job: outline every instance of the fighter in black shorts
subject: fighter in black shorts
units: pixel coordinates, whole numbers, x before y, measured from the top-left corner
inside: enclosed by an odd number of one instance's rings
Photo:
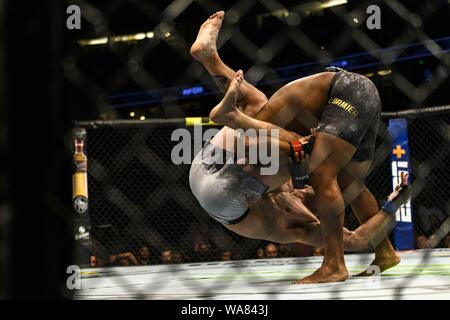
[[[320,225],[324,247],[324,258],[322,266],[311,275],[297,282],[302,283],[342,281],[348,277],[343,251],[343,223],[345,203],[350,205],[361,223],[366,222],[379,211],[377,201],[365,186],[364,181],[372,160],[381,106],[377,91],[372,82],[361,75],[341,70],[323,72],[293,81],[280,89],[268,100],[263,93],[244,81],[236,86],[236,72],[224,64],[218,55],[215,44],[220,28],[224,13],[220,11],[209,18],[202,26],[196,41],[191,48],[191,53],[194,58],[201,62],[222,89],[227,92],[224,98],[210,113],[212,120],[233,129],[279,129],[279,143],[282,153],[291,148],[291,141],[298,139],[299,134],[305,134],[312,128],[319,127],[308,168],[310,181],[315,192],[316,211],[320,220]],[[379,266],[382,271],[397,264],[400,259],[387,238],[375,250],[376,257],[373,263]],[[252,216],[258,216],[257,208],[251,208],[246,212],[240,212],[242,205],[237,205],[234,214],[240,213],[243,217],[236,224],[226,225],[231,230],[244,235],[254,227],[247,221],[252,221]],[[273,182],[273,177],[263,176],[251,169],[243,170],[262,184],[261,188],[253,188],[255,183],[248,183],[245,188],[251,191],[251,196],[262,195],[265,186],[277,187]],[[221,148],[224,132],[214,137],[213,145],[217,148]]]

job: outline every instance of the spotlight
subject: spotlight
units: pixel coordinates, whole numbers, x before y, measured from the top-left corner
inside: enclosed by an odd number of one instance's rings
[[[141,116],[140,119],[141,120],[145,120],[147,118],[145,116]]]
[[[108,37],[101,37],[103,38],[91,39],[83,40],[79,40],[78,42],[80,46],[91,46],[98,45],[107,44],[109,40]]]
[[[146,38],[146,33],[139,33],[137,34],[136,34],[133,36],[134,40],[142,40]]]
[[[134,117],[135,116],[135,112],[130,112],[130,117]]]

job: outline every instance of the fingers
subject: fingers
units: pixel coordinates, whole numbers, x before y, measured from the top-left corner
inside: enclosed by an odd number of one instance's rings
[[[294,160],[296,163],[300,163],[306,160],[306,156],[304,151],[301,151],[300,155],[298,152],[295,152],[294,155]]]
[[[295,152],[294,157],[295,162],[299,163],[301,160],[298,152]]]
[[[408,185],[408,183],[409,173],[401,172],[401,185]]]
[[[405,185],[408,185],[408,181],[409,175],[408,173],[405,173],[403,180],[404,179],[403,181]]]

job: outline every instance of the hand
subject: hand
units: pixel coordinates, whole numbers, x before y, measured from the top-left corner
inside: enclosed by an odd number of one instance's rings
[[[300,155],[298,152],[295,152],[294,155],[294,162],[296,163],[300,163],[306,160],[305,152],[303,151],[302,150]]]
[[[411,187],[408,181],[409,175],[408,173],[401,172],[401,180],[400,184],[395,187],[395,189],[387,198],[388,201],[395,201],[397,205],[401,205],[407,202],[410,196],[410,187]]]

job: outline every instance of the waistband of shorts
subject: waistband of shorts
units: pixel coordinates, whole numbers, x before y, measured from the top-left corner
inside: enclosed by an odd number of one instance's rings
[[[242,170],[244,175],[247,177],[242,181],[241,186],[241,187],[245,187],[250,189],[255,192],[261,195],[265,194],[269,188],[269,187],[265,185],[257,179],[247,172],[246,172],[241,168],[238,170]]]
[[[336,72],[335,73],[330,83],[328,94],[328,100],[331,96],[331,94],[336,82],[338,77],[341,76],[342,76],[349,72],[345,70],[340,70]]]
[[[250,211],[250,209],[247,209],[243,214],[243,215],[236,219],[228,222],[229,225],[234,225],[239,223],[243,221],[248,215]]]

